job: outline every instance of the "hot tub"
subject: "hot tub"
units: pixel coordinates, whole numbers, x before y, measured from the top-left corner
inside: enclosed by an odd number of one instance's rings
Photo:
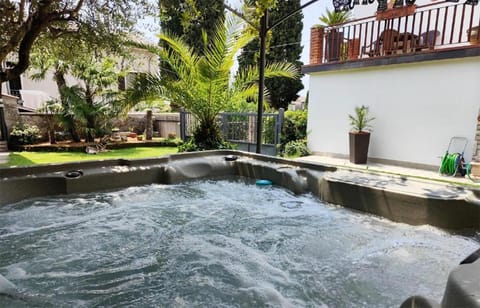
[[[435,187],[432,183],[412,184],[404,179],[370,177],[366,174],[349,174],[344,170],[237,152],[211,152],[176,155],[166,158],[129,161],[122,160],[1,170],[0,199],[3,206],[0,211],[0,273],[17,285],[19,297],[5,298],[12,304],[66,306],[247,306],[298,306],[371,307],[399,306],[409,295],[419,294],[440,301],[449,273],[472,251],[478,248],[479,239],[474,219],[448,218],[452,212],[475,216],[475,191]],[[271,187],[255,186],[255,179],[268,179],[275,184]],[[461,290],[461,276],[456,275],[450,283]],[[425,224],[457,228],[454,233]],[[347,206],[354,210],[331,204],[332,199],[337,204]],[[466,298],[455,291],[453,297]]]

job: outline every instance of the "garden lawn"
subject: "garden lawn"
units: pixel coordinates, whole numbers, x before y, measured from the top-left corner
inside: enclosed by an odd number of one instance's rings
[[[39,164],[62,163],[92,160],[115,159],[135,159],[155,157],[177,153],[178,151],[176,147],[139,147],[135,148],[132,148],[113,150],[96,154],[88,154],[81,152],[14,152],[9,155],[7,163],[0,166],[26,166]]]

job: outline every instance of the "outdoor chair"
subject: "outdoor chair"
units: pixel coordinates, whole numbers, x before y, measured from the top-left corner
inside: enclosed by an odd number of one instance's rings
[[[401,34],[396,30],[390,29],[385,29],[380,36],[380,38],[382,42],[382,51],[383,55],[389,55],[396,52],[398,48],[399,43],[398,40]]]
[[[374,41],[369,45],[362,47],[362,55],[368,55],[369,57],[373,57],[391,54],[397,49],[398,45],[398,38],[400,35],[398,31],[391,29],[386,29],[379,36],[378,40]]]
[[[429,50],[433,50],[436,42],[437,37],[440,36],[441,32],[437,30],[432,30],[424,32],[420,36],[420,45],[418,46],[418,50],[424,50],[428,49]]]
[[[366,55],[370,57],[380,56],[381,48],[381,41],[379,40],[374,40],[370,45],[364,46],[362,47],[361,56]]]

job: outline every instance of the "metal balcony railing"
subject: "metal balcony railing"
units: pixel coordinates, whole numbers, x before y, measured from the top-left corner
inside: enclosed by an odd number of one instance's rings
[[[379,13],[375,16],[359,19],[337,26],[325,28],[324,32],[322,57],[318,63],[327,63],[387,56],[395,56],[400,54],[428,52],[450,48],[464,48],[473,44],[480,44],[480,33],[479,29],[480,17],[480,7],[462,3],[453,4],[446,2],[438,4],[430,4],[422,6],[402,7]]]

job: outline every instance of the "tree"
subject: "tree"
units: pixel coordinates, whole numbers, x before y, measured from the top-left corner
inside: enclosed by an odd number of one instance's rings
[[[119,33],[123,29],[130,27],[140,15],[150,8],[147,0],[138,1],[120,0],[110,0],[88,1],[81,0],[73,1],[69,0],[55,1],[51,0],[33,1],[19,0],[15,1],[9,0],[2,0],[0,7],[0,64],[9,56],[15,59],[13,65],[0,71],[0,83],[17,78],[27,69],[30,63],[30,53],[38,37],[46,33],[56,37],[59,37],[67,33],[75,33],[85,28],[94,37],[102,38],[101,33]]]
[[[276,62],[285,61],[295,64],[298,69],[304,64],[299,61],[303,47],[301,45],[301,34],[303,26],[302,20],[304,14],[298,12],[274,28],[270,34],[269,41],[269,49],[266,57],[268,61]],[[273,78],[265,81],[269,94],[268,100],[270,105],[275,108],[287,108],[289,103],[298,98],[297,92],[304,88],[302,82],[298,79]],[[300,8],[300,0],[287,0],[285,1],[279,1],[274,9],[270,11],[269,24],[272,25],[288,14]],[[259,46],[259,41],[256,39],[247,45],[239,58],[239,66],[243,67],[256,64],[257,62]]]
[[[53,77],[60,95],[60,103],[63,105],[61,122],[68,131],[74,142],[79,142],[80,138],[77,127],[74,115],[70,110],[73,106],[69,105],[64,96],[65,93],[64,88],[69,86],[66,81],[66,74],[75,75],[74,68],[78,66],[78,62],[82,63],[89,62],[93,59],[98,62],[107,55],[111,56],[128,57],[128,49],[126,45],[129,34],[125,33],[122,35],[115,33],[97,33],[88,31],[88,29],[83,28],[74,33],[67,33],[57,38],[47,33],[38,38],[37,44],[32,48],[31,59],[31,66],[33,74],[29,75],[33,79],[42,80],[46,78],[48,72],[53,72]],[[75,49],[70,47],[75,45]]]
[[[257,67],[248,66],[239,71],[232,83],[230,77],[230,72],[234,62],[236,53],[252,39],[252,35],[242,31],[243,27],[230,20],[225,23],[217,24],[211,38],[204,32],[205,43],[201,52],[196,51],[182,39],[176,36],[163,33],[159,38],[169,47],[169,49],[149,47],[158,53],[161,60],[166,62],[172,69],[178,78],[172,79],[160,78],[160,75],[149,74],[136,80],[134,87],[129,96],[129,100],[137,102],[153,96],[164,96],[171,100],[176,102],[192,113],[199,122],[193,134],[194,143],[201,149],[215,149],[221,147],[223,143],[216,117],[223,110],[227,109],[234,102],[244,101],[248,99],[255,100],[258,92],[258,87],[257,83],[258,75]],[[266,78],[283,77],[294,78],[299,74],[293,65],[286,63],[273,63],[266,66]]]
[[[112,89],[112,85],[116,84],[118,75],[115,69],[115,61],[110,58],[106,58],[99,60],[92,56],[79,59],[73,66],[71,71],[74,77],[82,81],[83,85],[65,86],[61,89],[64,109],[75,121],[80,122],[86,136],[86,142],[94,142],[94,138],[105,131],[110,119],[114,118],[123,110],[123,98],[121,93]]]
[[[223,0],[162,0],[160,3],[160,12],[161,26],[162,30],[179,37],[182,37],[188,45],[198,52],[202,51],[204,43],[201,31],[205,31],[208,37],[212,36],[216,24],[224,21],[225,17],[224,11],[225,9]]]
[[[103,34],[121,33],[123,29],[130,28],[139,16],[143,16],[152,10],[148,0],[131,1],[127,0],[101,0],[95,1],[73,0],[62,0],[58,1],[48,0],[35,1],[17,0],[0,0],[0,64],[4,63],[7,58],[12,59],[8,67],[0,66],[0,99],[2,95],[2,83],[19,77],[29,67],[31,50],[39,37],[46,33],[57,39],[66,34],[72,34],[82,31],[91,34],[92,41],[100,42],[105,41]],[[0,140],[6,139],[7,131],[2,107],[0,110]],[[75,45],[70,46],[73,50]]]

